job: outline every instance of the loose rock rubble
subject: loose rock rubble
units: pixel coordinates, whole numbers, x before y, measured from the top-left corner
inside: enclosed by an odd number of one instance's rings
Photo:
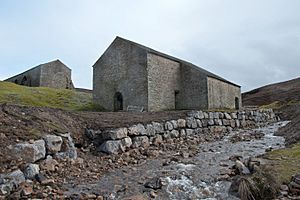
[[[75,146],[70,135],[71,134],[59,134],[62,136],[52,135],[47,135],[40,140],[32,141],[25,143],[19,143],[13,146],[9,146],[9,148],[13,153],[15,155],[15,159],[21,163],[25,163],[24,167],[20,164],[20,169],[16,169],[16,170],[9,173],[0,175],[0,195],[8,195],[14,191],[13,195],[18,195],[11,198],[19,198],[22,196],[23,198],[33,193],[32,186],[33,181],[39,182],[43,185],[50,185],[54,183],[54,180],[46,178],[41,172],[41,170],[45,172],[49,171],[56,171],[56,166],[60,164],[50,155],[52,155],[58,159],[66,158],[71,159],[77,158],[77,154]],[[44,195],[38,195],[36,196],[46,197],[48,197]]]

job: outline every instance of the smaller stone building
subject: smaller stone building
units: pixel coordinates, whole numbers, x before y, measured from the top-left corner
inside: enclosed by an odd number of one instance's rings
[[[71,79],[71,69],[69,68],[59,60],[55,60],[44,64],[41,64],[35,67],[24,72],[7,79],[4,81],[12,82],[17,84],[22,85],[33,87],[49,87],[53,88],[72,89],[74,88],[74,86]]]

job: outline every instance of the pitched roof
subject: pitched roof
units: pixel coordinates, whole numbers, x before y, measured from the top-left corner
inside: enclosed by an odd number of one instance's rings
[[[34,69],[41,67],[45,65],[46,66],[53,63],[59,63],[66,67],[66,68],[71,69],[68,67],[58,59],[55,60],[51,61],[46,63],[40,64],[36,66],[25,71],[13,76],[6,79],[5,81],[13,78],[28,72]]]
[[[225,79],[204,69],[191,63],[177,58],[166,54],[155,50],[145,46],[129,40],[122,38],[118,36],[117,36],[115,40],[119,39],[120,40],[127,42],[133,45],[145,50],[149,53],[150,53],[166,58],[183,64],[193,68],[204,74],[205,74],[208,76],[219,80],[233,85],[238,87],[242,87]]]

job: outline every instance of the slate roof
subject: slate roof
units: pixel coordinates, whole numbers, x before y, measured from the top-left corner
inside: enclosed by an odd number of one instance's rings
[[[155,50],[145,46],[129,40],[122,38],[118,36],[117,36],[115,40],[120,39],[118,40],[122,40],[131,44],[145,50],[149,53],[151,53],[168,59],[181,63],[185,65],[193,68],[204,74],[205,74],[209,77],[211,77],[219,80],[230,84],[238,87],[242,87],[225,79],[204,69],[191,63],[177,58],[166,54]]]

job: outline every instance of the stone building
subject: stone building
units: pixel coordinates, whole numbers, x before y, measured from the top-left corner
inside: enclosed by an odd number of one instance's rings
[[[117,37],[93,66],[93,96],[94,102],[111,111],[125,110],[130,106],[143,107],[145,111],[156,111],[186,109],[215,109],[222,108],[239,109],[241,105],[241,91],[239,86],[203,69],[188,62],[179,59],[154,50],[144,46],[122,38]]]
[[[59,60],[55,60],[44,64],[41,64],[35,67],[24,72],[7,79],[4,81],[13,82],[17,84],[33,87],[49,87],[56,88],[73,89],[74,87],[71,78],[71,69],[69,68]]]

